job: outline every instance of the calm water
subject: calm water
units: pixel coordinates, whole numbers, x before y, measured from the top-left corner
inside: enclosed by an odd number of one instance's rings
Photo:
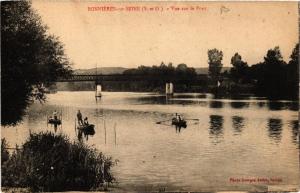
[[[23,123],[15,127],[2,128],[2,137],[6,138],[11,146],[24,143],[29,134],[29,129],[33,132],[50,130],[54,131],[53,127],[46,124],[47,115],[51,114],[55,109],[63,113],[63,125],[56,131],[69,135],[72,140],[77,140],[74,128],[76,112],[79,108],[85,116],[89,116],[89,122],[96,125],[96,132],[94,136],[89,136],[87,143],[110,155],[119,160],[119,164],[112,169],[119,183],[118,187],[125,190],[136,190],[147,191],[164,189],[168,191],[176,190],[197,191],[207,191],[215,189],[222,190],[261,190],[267,183],[262,182],[252,183],[236,183],[230,182],[229,178],[277,178],[282,180],[278,185],[296,185],[299,181],[299,163],[298,114],[298,103],[290,101],[271,101],[255,98],[223,99],[215,99],[209,94],[179,94],[168,100],[162,95],[147,93],[116,93],[104,92],[101,100],[95,101],[94,92],[60,92],[49,95],[47,103],[43,104],[33,104],[29,109]],[[189,120],[187,128],[178,129],[168,125],[171,123],[156,124],[156,122],[170,119],[175,112],[179,113],[188,119],[199,119],[199,121]]]

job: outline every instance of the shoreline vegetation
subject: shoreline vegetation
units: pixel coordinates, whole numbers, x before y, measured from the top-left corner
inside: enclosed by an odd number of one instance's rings
[[[16,188],[24,190],[35,191],[107,191],[110,186],[117,182],[110,169],[118,162],[112,159],[112,157],[107,157],[94,148],[92,148],[82,142],[71,142],[67,136],[60,134],[55,134],[51,132],[40,132],[42,133],[31,134],[25,143],[21,147],[17,147],[12,153],[8,153],[8,145],[5,139],[1,139],[1,180],[2,186],[9,190]]]

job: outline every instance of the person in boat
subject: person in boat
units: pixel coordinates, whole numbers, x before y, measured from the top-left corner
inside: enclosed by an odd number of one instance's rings
[[[57,112],[58,111],[54,110],[53,115],[54,120],[57,120],[58,116],[57,118]]]
[[[78,123],[79,125],[83,125],[82,115],[80,111],[81,110],[78,110],[77,117]]]
[[[180,115],[178,115],[178,119],[177,119],[179,122],[183,120],[182,119]]]
[[[175,122],[179,122],[183,120],[181,116],[179,115],[181,114],[175,113],[175,116],[172,120]]]
[[[89,125],[88,120],[88,118],[86,116],[84,119],[84,125]]]
[[[175,120],[178,121],[178,115],[179,114],[175,113]]]
[[[182,119],[180,115],[181,114],[175,113],[175,117],[173,119],[177,121],[181,121]]]

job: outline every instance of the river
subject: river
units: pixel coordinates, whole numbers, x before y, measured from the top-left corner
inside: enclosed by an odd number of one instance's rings
[[[209,94],[191,94],[187,93],[177,94],[168,99],[163,95],[151,93],[103,92],[103,97],[96,101],[93,92],[59,92],[49,95],[45,104],[36,103],[31,105],[22,123],[15,127],[2,127],[2,137],[5,137],[10,145],[21,144],[28,138],[29,132],[54,131],[53,127],[47,124],[47,115],[51,115],[54,110],[62,113],[62,126],[55,132],[67,134],[71,140],[78,140],[75,131],[75,119],[78,108],[84,116],[88,117],[90,123],[95,124],[95,135],[89,137],[86,143],[119,160],[118,164],[113,168],[113,172],[118,181],[118,188],[125,190],[154,191],[152,190],[181,191],[242,190],[261,190],[272,182],[234,182],[229,179],[272,178],[280,179],[273,185],[296,185],[299,181],[299,149],[298,126],[298,103],[294,101],[270,101],[263,98],[251,97],[243,97],[232,99],[215,99]],[[175,113],[180,113],[184,118],[188,119],[187,128],[176,129],[167,121],[157,125],[157,121],[170,120]]]

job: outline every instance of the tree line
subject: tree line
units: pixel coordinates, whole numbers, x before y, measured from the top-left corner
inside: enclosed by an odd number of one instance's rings
[[[229,71],[221,72],[223,65],[222,61],[223,59],[223,52],[215,48],[208,50],[208,86],[215,89],[209,90],[208,88],[207,91],[217,91],[220,83],[225,82],[224,80],[229,80],[230,87],[218,89],[229,92],[239,92],[239,89],[247,85],[246,91],[254,93],[261,96],[266,96],[270,98],[298,98],[298,81],[299,79],[298,66],[299,44],[297,44],[293,50],[288,63],[284,61],[279,47],[278,46],[272,49],[269,49],[266,54],[263,61],[256,64],[250,65],[242,59],[242,56],[238,53],[234,54],[231,59],[231,63],[232,67]],[[186,64],[179,64],[175,68],[171,62],[167,65],[163,62],[157,66],[155,65],[151,67],[142,65],[137,68],[127,70],[122,73],[125,75],[130,75],[135,74],[151,76],[159,76],[164,78],[161,80],[176,78],[179,84],[185,85],[185,88],[190,89],[190,85],[194,83],[194,80],[197,74],[195,69],[187,66]],[[162,87],[163,81],[155,84],[150,79],[149,84],[150,87]],[[180,92],[181,90],[176,90]]]
[[[135,69],[129,69],[124,71],[123,74],[126,75],[130,75],[134,74],[139,75],[144,75],[159,76],[170,77],[170,78],[175,76],[179,78],[177,79],[192,79],[196,77],[194,76],[197,76],[196,70],[193,68],[189,67],[185,64],[184,63],[180,64],[178,64],[175,68],[172,63],[169,63],[167,66],[164,62],[160,62],[162,63],[158,66],[154,65],[151,67],[142,65]]]
[[[227,71],[221,74],[223,52],[216,49],[208,50],[209,66],[209,75],[213,82],[221,81],[225,78],[230,79],[233,83],[233,85],[242,85],[249,84],[254,86],[254,90],[257,95],[266,96],[270,98],[298,98],[299,66],[299,59],[298,61],[299,53],[299,44],[296,44],[290,56],[289,62],[284,61],[279,47],[277,45],[274,49],[269,49],[266,54],[263,61],[253,65],[249,66],[247,62],[243,61],[242,57],[239,53],[235,53],[231,60],[232,67],[229,72]]]
[[[196,69],[189,67],[183,63],[179,64],[175,67],[171,62],[166,65],[163,61],[159,66],[153,65],[152,67],[148,66],[144,66],[142,65],[137,68],[133,69],[129,69],[123,72],[124,75],[142,75],[154,78],[152,78],[142,81],[143,84],[134,82],[126,86],[129,88],[138,88],[133,91],[142,91],[140,89],[142,86],[143,91],[162,92],[164,91],[164,86],[166,82],[171,82],[176,83],[176,92],[183,92],[190,91],[192,86],[195,82],[197,76]]]

